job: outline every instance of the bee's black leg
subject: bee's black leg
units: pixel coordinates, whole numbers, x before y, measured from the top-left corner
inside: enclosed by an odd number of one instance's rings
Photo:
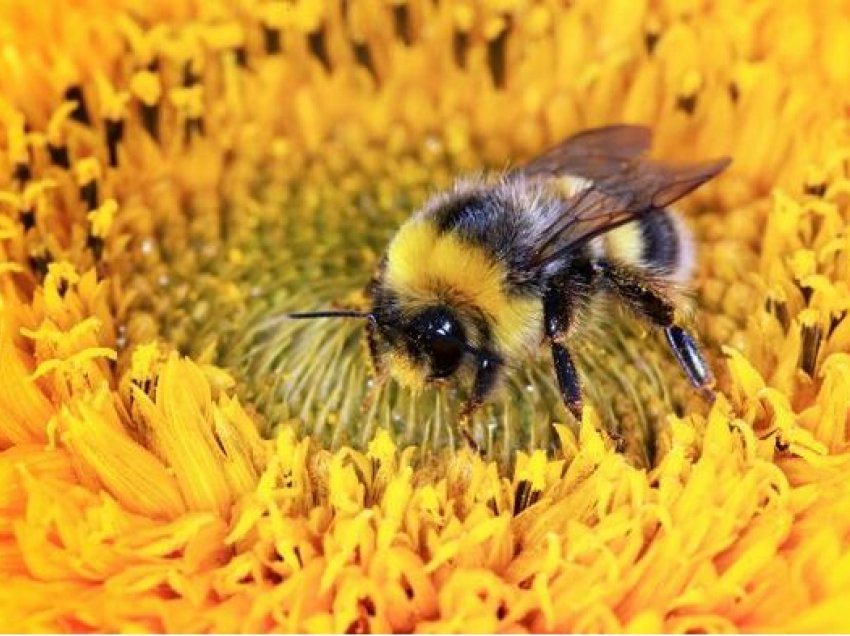
[[[480,452],[480,448],[473,436],[471,417],[486,401],[489,395],[495,387],[502,369],[503,363],[497,356],[484,352],[480,352],[477,357],[476,370],[471,395],[460,413],[459,432],[469,446],[476,452]]]
[[[695,340],[685,329],[675,323],[675,307],[665,294],[638,272],[630,268],[602,261],[595,264],[597,270],[606,284],[610,285],[632,310],[658,326],[664,328],[667,341],[674,355],[693,386],[700,391],[705,398],[712,402],[714,395],[713,389],[714,377]]]
[[[573,304],[581,299],[583,289],[589,289],[592,273],[586,263],[578,262],[565,272],[563,276],[555,279],[544,295],[544,328],[545,334],[551,345],[554,366],[561,396],[566,407],[577,419],[581,419],[583,404],[579,377],[574,363],[568,349],[564,344],[573,319],[574,311]]]
[[[566,407],[577,420],[581,420],[583,405],[580,382],[575,365],[567,348],[557,341],[552,341],[551,346],[555,370],[562,399]]]
[[[713,391],[714,379],[713,373],[692,336],[684,329],[675,324],[665,328],[665,333],[668,343],[681,367],[685,372],[693,386],[701,392],[707,400],[713,401],[715,396]]]
[[[563,343],[569,327],[570,317],[565,294],[557,288],[552,288],[544,295],[544,318],[545,334],[550,343],[554,366],[561,396],[566,407],[577,419],[581,419],[581,415],[583,406],[580,383],[576,368],[568,350]]]

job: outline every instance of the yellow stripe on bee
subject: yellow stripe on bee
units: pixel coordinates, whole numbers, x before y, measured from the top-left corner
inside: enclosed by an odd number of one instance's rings
[[[578,192],[590,186],[592,182],[583,178],[572,176],[558,176],[547,179],[547,184],[550,190],[555,194],[564,198],[570,198]]]
[[[389,246],[386,275],[389,286],[407,302],[427,304],[435,302],[458,303],[477,308],[490,319],[494,337],[501,351],[510,355],[532,344],[539,331],[541,322],[541,303],[538,298],[517,296],[507,293],[505,286],[507,272],[504,266],[482,247],[463,240],[452,232],[439,232],[438,228],[426,221],[415,220],[403,225]]]
[[[642,262],[644,242],[639,222],[632,222],[610,231],[604,235],[604,247],[606,255],[613,260],[628,264],[634,264],[638,265]]]
[[[644,241],[639,221],[621,226],[604,234],[599,241],[606,256],[623,263],[641,265],[643,255]],[[591,182],[582,178],[571,176],[552,177],[548,182],[550,188],[554,193],[566,198],[573,196],[578,192],[590,186]]]

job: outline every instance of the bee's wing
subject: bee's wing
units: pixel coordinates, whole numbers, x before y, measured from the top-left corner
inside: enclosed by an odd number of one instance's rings
[[[529,177],[537,177],[567,175],[596,180],[627,169],[630,163],[638,159],[648,151],[651,141],[651,131],[647,127],[632,125],[614,125],[583,131],[565,140],[517,168],[516,172]]]
[[[595,237],[636,219],[649,212],[672,204],[721,172],[731,162],[728,157],[701,163],[676,166],[645,160],[637,160],[624,167],[621,172],[600,178],[581,191],[564,199],[561,214],[542,235],[535,251],[537,263],[544,265],[565,255]]]

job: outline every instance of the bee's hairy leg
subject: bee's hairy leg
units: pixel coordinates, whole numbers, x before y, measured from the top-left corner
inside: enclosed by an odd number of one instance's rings
[[[366,325],[366,340],[368,352],[373,373],[376,376],[382,376],[386,374],[386,370],[383,363],[379,350],[378,329],[374,320],[370,319]]]
[[[672,302],[643,275],[631,268],[600,261],[595,264],[597,270],[607,284],[612,287],[631,309],[654,324],[664,329],[668,344],[680,366],[693,386],[710,402],[714,399],[714,376],[692,335],[686,330],[675,323],[675,308]]]
[[[462,437],[463,441],[470,450],[479,455],[483,454],[481,448],[474,438],[472,427],[472,413],[467,413],[467,409],[465,407],[461,414],[458,426],[458,434]]]
[[[669,345],[681,367],[685,372],[691,383],[703,396],[708,402],[713,402],[715,398],[714,388],[714,376],[708,364],[704,358],[696,342],[689,332],[675,324],[665,328],[665,334]]]
[[[365,292],[367,296],[371,298],[373,302],[373,312],[370,314],[366,324],[366,343],[373,374],[375,378],[380,378],[385,379],[387,372],[381,355],[378,324],[374,312],[374,304],[378,302],[375,298],[376,294],[380,287],[386,265],[386,257],[380,261],[378,266],[366,286]]]
[[[380,392],[387,380],[387,372],[379,351],[377,327],[373,320],[368,320],[366,327],[366,341],[372,372],[372,383],[367,392],[361,405],[361,413],[367,413],[377,399]]]
[[[470,397],[460,412],[459,433],[470,448],[480,454],[481,450],[472,433],[472,415],[484,404],[496,385],[502,369],[503,364],[500,358],[493,354],[482,351],[477,354],[476,361],[476,370]]]
[[[580,421],[582,416],[583,404],[579,377],[571,356],[567,348],[558,342],[552,340],[551,347],[555,369],[561,396],[566,407],[575,418]]]
[[[564,343],[570,327],[573,313],[568,289],[572,278],[579,276],[580,272],[574,272],[566,274],[562,284],[555,284],[548,289],[544,296],[544,328],[545,334],[550,343],[555,371],[561,397],[566,407],[577,420],[581,419],[583,407],[580,380],[571,355]]]
[[[360,407],[361,414],[367,414],[377,401],[383,388],[387,381],[387,377],[386,373],[381,375],[374,375],[371,379],[371,383],[367,390]]]

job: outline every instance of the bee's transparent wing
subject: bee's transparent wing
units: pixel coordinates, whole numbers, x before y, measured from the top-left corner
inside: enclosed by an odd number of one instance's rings
[[[647,127],[621,124],[586,130],[572,136],[515,169],[515,173],[528,177],[560,176],[565,175],[580,177],[594,181],[626,170],[632,162],[637,160],[648,151],[651,143],[651,131]]]
[[[672,204],[721,172],[730,162],[729,157],[700,163],[676,166],[647,160],[636,160],[623,167],[621,172],[599,178],[586,188],[563,200],[562,212],[543,235],[535,250],[538,263],[543,264],[562,257],[597,236],[636,219],[649,212]]]

